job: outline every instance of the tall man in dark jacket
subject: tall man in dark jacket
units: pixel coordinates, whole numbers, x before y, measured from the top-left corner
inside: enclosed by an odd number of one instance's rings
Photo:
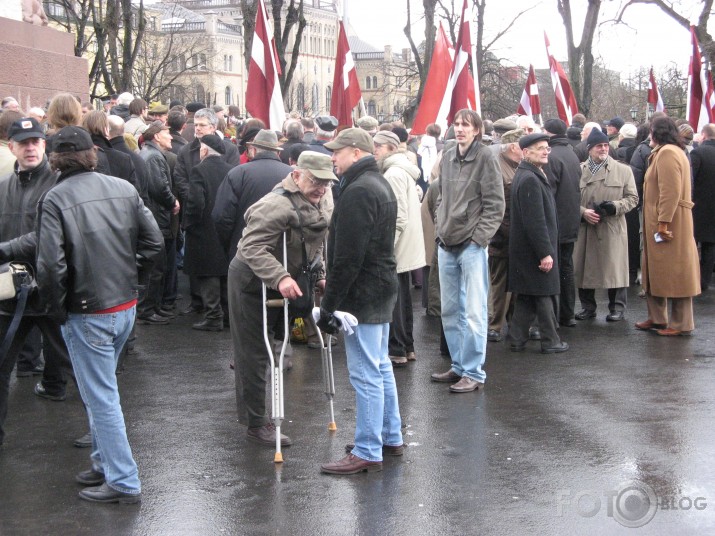
[[[36,205],[41,196],[55,185],[58,174],[52,171],[45,155],[45,135],[37,121],[29,118],[22,118],[11,125],[8,131],[9,149],[17,159],[14,172],[0,179],[0,263],[19,261],[28,263],[34,267],[36,256]],[[35,394],[58,402],[65,399],[66,373],[71,374],[72,369],[59,324],[47,315],[47,300],[44,292],[34,292],[29,296],[26,307],[12,343],[6,354],[0,357],[0,445],[4,438],[3,426],[6,418],[10,375],[27,336],[33,327],[37,326],[44,335],[45,368],[42,381],[35,386]],[[0,341],[4,340],[10,326],[16,306],[15,300],[0,301]]]
[[[702,129],[702,143],[690,153],[693,182],[693,219],[695,240],[701,244],[700,274],[701,280],[701,289],[704,291],[708,289],[711,282],[715,260],[715,124],[706,124]]]
[[[146,167],[144,161],[139,154],[128,147],[125,140],[123,130],[124,122],[119,116],[111,115],[107,118],[109,126],[109,131],[108,136],[110,145],[116,150],[128,155],[131,159],[134,166],[136,183],[135,185],[145,205],[149,206],[148,181]]]
[[[576,326],[575,313],[575,300],[576,294],[574,282],[573,249],[577,239],[580,221],[580,189],[579,185],[581,173],[580,162],[566,136],[566,123],[559,119],[548,119],[544,125],[545,133],[550,136],[548,142],[551,152],[548,156],[548,163],[542,168],[548,180],[555,198],[559,235],[558,263],[560,282],[560,294],[558,312],[559,323],[564,326],[572,327]]]
[[[225,154],[225,147],[222,139],[216,134],[202,136],[200,151],[201,162],[192,170],[190,178],[190,194],[184,214],[184,225],[186,232],[186,251],[184,261],[184,270],[188,275],[196,277],[205,312],[204,320],[192,325],[193,329],[208,331],[221,331],[224,326],[224,315],[228,315],[227,288],[228,258],[219,240],[211,214],[216,200],[217,192],[224,178],[231,169],[231,165],[221,160],[221,155]]]
[[[108,503],[134,503],[140,500],[141,491],[137,468],[128,443],[115,372],[119,356],[133,325],[137,299],[137,266],[146,267],[162,248],[162,238],[153,217],[144,206],[135,188],[122,180],[90,171],[96,166],[96,156],[92,140],[85,130],[75,127],[65,127],[56,134],[51,157],[53,167],[61,172],[56,185],[38,203],[38,245],[37,276],[40,289],[47,297],[50,315],[62,323],[62,330],[76,374],[77,383],[88,412],[92,437],[91,469],[78,473],[76,481],[89,486],[80,492],[80,497],[88,501]]]
[[[341,195],[336,204],[329,230],[329,272],[318,327],[330,333],[336,333],[335,310],[351,313],[359,321],[353,334],[345,336],[348,369],[351,383],[355,390],[357,403],[355,441],[346,458],[321,466],[321,472],[341,475],[382,470],[383,454],[402,455],[403,443],[397,393],[392,365],[388,357],[389,324],[397,297],[398,284],[394,251],[397,211],[397,200],[388,182],[380,175],[375,158],[372,137],[363,129],[351,128],[342,131],[335,140],[326,144],[326,148],[333,150],[332,160],[341,179]]]
[[[225,177],[219,189],[212,214],[220,240],[230,260],[236,255],[238,243],[246,225],[244,217],[246,210],[269,192],[292,171],[292,167],[282,163],[278,155],[281,149],[274,131],[260,130],[252,142],[247,142],[248,163],[233,168]]]
[[[541,353],[559,353],[568,350],[568,344],[561,341],[557,332],[556,314],[559,285],[558,259],[559,241],[556,209],[551,187],[543,170],[549,158],[549,135],[541,133],[526,135],[518,141],[524,153],[524,158],[517,169],[512,186],[511,199],[511,209],[509,287],[517,296],[508,338],[512,351],[523,351],[529,338],[529,326],[536,315],[541,337]]]
[[[486,147],[481,143],[482,120],[476,112],[464,108],[455,114],[453,125],[457,144],[445,149],[440,164],[439,196],[436,226],[443,326],[453,365],[447,372],[432,374],[432,381],[451,383],[450,392],[462,393],[474,391],[484,384],[486,375],[482,368],[485,361],[488,325],[488,310],[487,303],[489,283],[487,246],[502,222],[505,208],[502,175],[496,157],[500,148]]]

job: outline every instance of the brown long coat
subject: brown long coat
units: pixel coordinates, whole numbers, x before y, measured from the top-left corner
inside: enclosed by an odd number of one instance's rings
[[[581,166],[582,174],[580,179],[581,203],[580,212],[582,216],[586,209],[592,208],[604,201],[613,201],[616,207],[616,215],[606,216],[596,225],[581,222],[573,256],[575,285],[579,288],[592,289],[629,287],[628,247],[625,214],[638,204],[638,196],[632,171],[629,166],[620,163],[609,156],[605,164],[593,176],[586,161]]]
[[[642,274],[643,288],[653,296],[674,298],[695,296],[701,293],[698,255],[694,238],[691,195],[690,166],[684,151],[675,145],[670,144],[654,148],[650,157],[650,163],[644,178],[643,209],[643,234],[644,238],[642,264]],[[667,222],[673,234],[673,241],[656,243],[654,236],[657,231],[658,222]]]

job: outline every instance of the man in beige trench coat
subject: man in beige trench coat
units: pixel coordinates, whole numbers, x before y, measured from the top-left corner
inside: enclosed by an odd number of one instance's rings
[[[643,208],[643,232],[644,244],[642,264],[643,285],[648,303],[648,320],[636,324],[636,328],[644,330],[656,329],[659,335],[672,336],[689,334],[694,328],[692,297],[701,293],[698,255],[694,237],[691,194],[690,166],[684,151],[684,146],[672,119],[664,117],[654,120],[651,126],[651,144],[653,148],[644,181]],[[670,319],[668,315],[668,300],[672,308]]]
[[[574,264],[575,282],[583,309],[574,316],[578,321],[596,317],[595,289],[608,288],[609,312],[605,320],[614,322],[623,320],[627,304],[627,288],[629,284],[628,248],[625,214],[638,204],[638,196],[632,171],[629,166],[620,163],[609,156],[608,138],[601,130],[593,129],[587,138],[588,158],[582,165],[582,174],[580,182],[581,200],[580,210],[582,219],[574,252]]]

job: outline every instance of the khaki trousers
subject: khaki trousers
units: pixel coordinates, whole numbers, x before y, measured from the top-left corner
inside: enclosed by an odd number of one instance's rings
[[[664,324],[672,329],[680,331],[692,331],[694,328],[693,306],[692,297],[682,298],[672,298],[656,297],[646,293],[648,314],[648,318],[653,322],[657,324]],[[671,304],[671,313],[669,322],[668,307],[668,300]]]

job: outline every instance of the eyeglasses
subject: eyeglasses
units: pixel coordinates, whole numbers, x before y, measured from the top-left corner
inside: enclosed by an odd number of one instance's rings
[[[330,187],[333,181],[329,179],[318,179],[311,176],[306,176],[306,178],[310,181],[312,185],[319,187],[326,187],[326,188]]]
[[[537,151],[546,152],[547,154],[551,152],[551,147],[549,146],[545,146],[541,147],[537,147],[532,150]]]

